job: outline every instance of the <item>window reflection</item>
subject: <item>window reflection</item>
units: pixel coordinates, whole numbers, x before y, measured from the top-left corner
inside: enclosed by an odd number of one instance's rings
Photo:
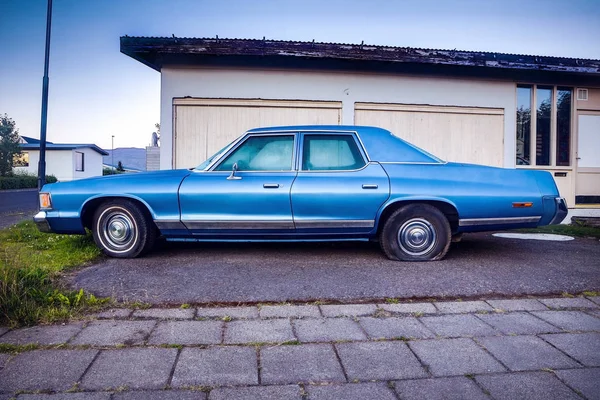
[[[516,114],[517,126],[516,136],[517,141],[516,162],[517,165],[530,165],[531,127],[531,99],[532,91],[531,87],[519,86],[517,89],[517,116]]]
[[[536,96],[537,100],[536,103],[536,165],[550,165],[550,140],[552,96],[552,88],[544,87],[537,87]]]
[[[558,88],[557,97],[557,137],[556,160],[556,165],[561,166],[570,166],[570,151],[571,129],[571,110],[572,92],[570,89]]]

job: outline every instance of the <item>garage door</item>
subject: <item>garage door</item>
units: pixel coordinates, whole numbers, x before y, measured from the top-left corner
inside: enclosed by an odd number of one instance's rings
[[[387,129],[403,139],[447,161],[474,163],[495,166],[502,166],[504,150],[503,142],[504,130],[504,116],[503,109],[490,108],[394,104],[360,103],[355,103],[355,124],[377,126]]]
[[[189,168],[198,164],[249,129],[259,127],[282,125],[325,124],[336,125],[341,123],[341,102],[311,101],[259,100],[214,99],[174,99],[174,164],[176,168]]]

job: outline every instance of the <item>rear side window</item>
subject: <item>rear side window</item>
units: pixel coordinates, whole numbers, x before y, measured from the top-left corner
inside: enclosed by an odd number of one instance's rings
[[[362,168],[366,163],[352,135],[305,135],[304,139],[302,161],[302,170],[311,171],[336,170],[353,170]]]

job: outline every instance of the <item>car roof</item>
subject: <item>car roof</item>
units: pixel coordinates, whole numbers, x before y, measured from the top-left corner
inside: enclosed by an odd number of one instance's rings
[[[272,132],[296,132],[300,131],[305,132],[309,131],[313,134],[326,134],[334,132],[354,132],[358,133],[359,137],[372,161],[385,162],[439,163],[443,161],[422,149],[421,149],[407,142],[385,129],[371,126],[345,125],[295,125],[290,126],[277,126],[257,128],[251,129],[246,132],[249,134],[266,134]]]

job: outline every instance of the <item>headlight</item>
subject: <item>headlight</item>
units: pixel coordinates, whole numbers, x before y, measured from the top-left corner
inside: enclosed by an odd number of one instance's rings
[[[39,193],[39,199],[40,209],[51,209],[52,207],[51,197],[50,193]]]

